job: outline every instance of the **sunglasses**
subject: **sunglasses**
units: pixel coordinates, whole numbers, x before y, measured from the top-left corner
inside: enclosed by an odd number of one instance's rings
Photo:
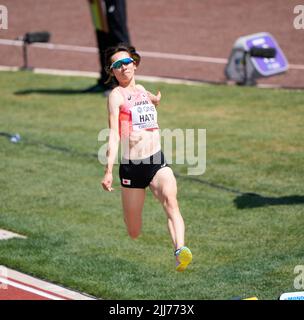
[[[110,69],[118,69],[122,67],[122,65],[127,65],[135,61],[130,57],[128,57],[126,58],[120,59],[112,63],[112,66],[111,64]]]

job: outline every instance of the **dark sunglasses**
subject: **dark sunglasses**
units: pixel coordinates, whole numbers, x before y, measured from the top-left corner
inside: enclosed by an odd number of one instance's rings
[[[127,65],[135,61],[130,57],[128,57],[126,58],[120,59],[112,63],[112,66],[111,64],[110,69],[118,69],[122,67],[122,65]]]

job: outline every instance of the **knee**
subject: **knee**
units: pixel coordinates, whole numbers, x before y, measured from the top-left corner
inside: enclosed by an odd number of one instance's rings
[[[178,208],[178,203],[175,195],[167,195],[165,196],[164,196],[163,200],[163,204],[165,208],[173,210]]]
[[[125,217],[124,221],[126,225],[128,234],[134,241],[140,234],[141,232],[141,223],[140,223],[137,225],[131,224],[130,221],[129,223]]]
[[[137,239],[140,234],[140,230],[136,229],[128,229],[128,234],[130,237],[130,238],[134,240]]]

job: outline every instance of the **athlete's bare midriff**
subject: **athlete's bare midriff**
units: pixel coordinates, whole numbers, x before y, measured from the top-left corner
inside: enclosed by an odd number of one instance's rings
[[[122,152],[123,158],[132,160],[139,159],[143,159],[148,157],[156,153],[161,149],[159,129],[155,129],[153,130],[146,130],[132,131],[128,137],[121,138],[122,146]]]

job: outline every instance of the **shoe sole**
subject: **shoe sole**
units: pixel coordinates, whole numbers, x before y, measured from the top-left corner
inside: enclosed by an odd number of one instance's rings
[[[178,256],[178,259],[180,263],[176,268],[176,272],[177,271],[181,272],[184,271],[192,260],[192,253],[188,250],[182,250]]]

